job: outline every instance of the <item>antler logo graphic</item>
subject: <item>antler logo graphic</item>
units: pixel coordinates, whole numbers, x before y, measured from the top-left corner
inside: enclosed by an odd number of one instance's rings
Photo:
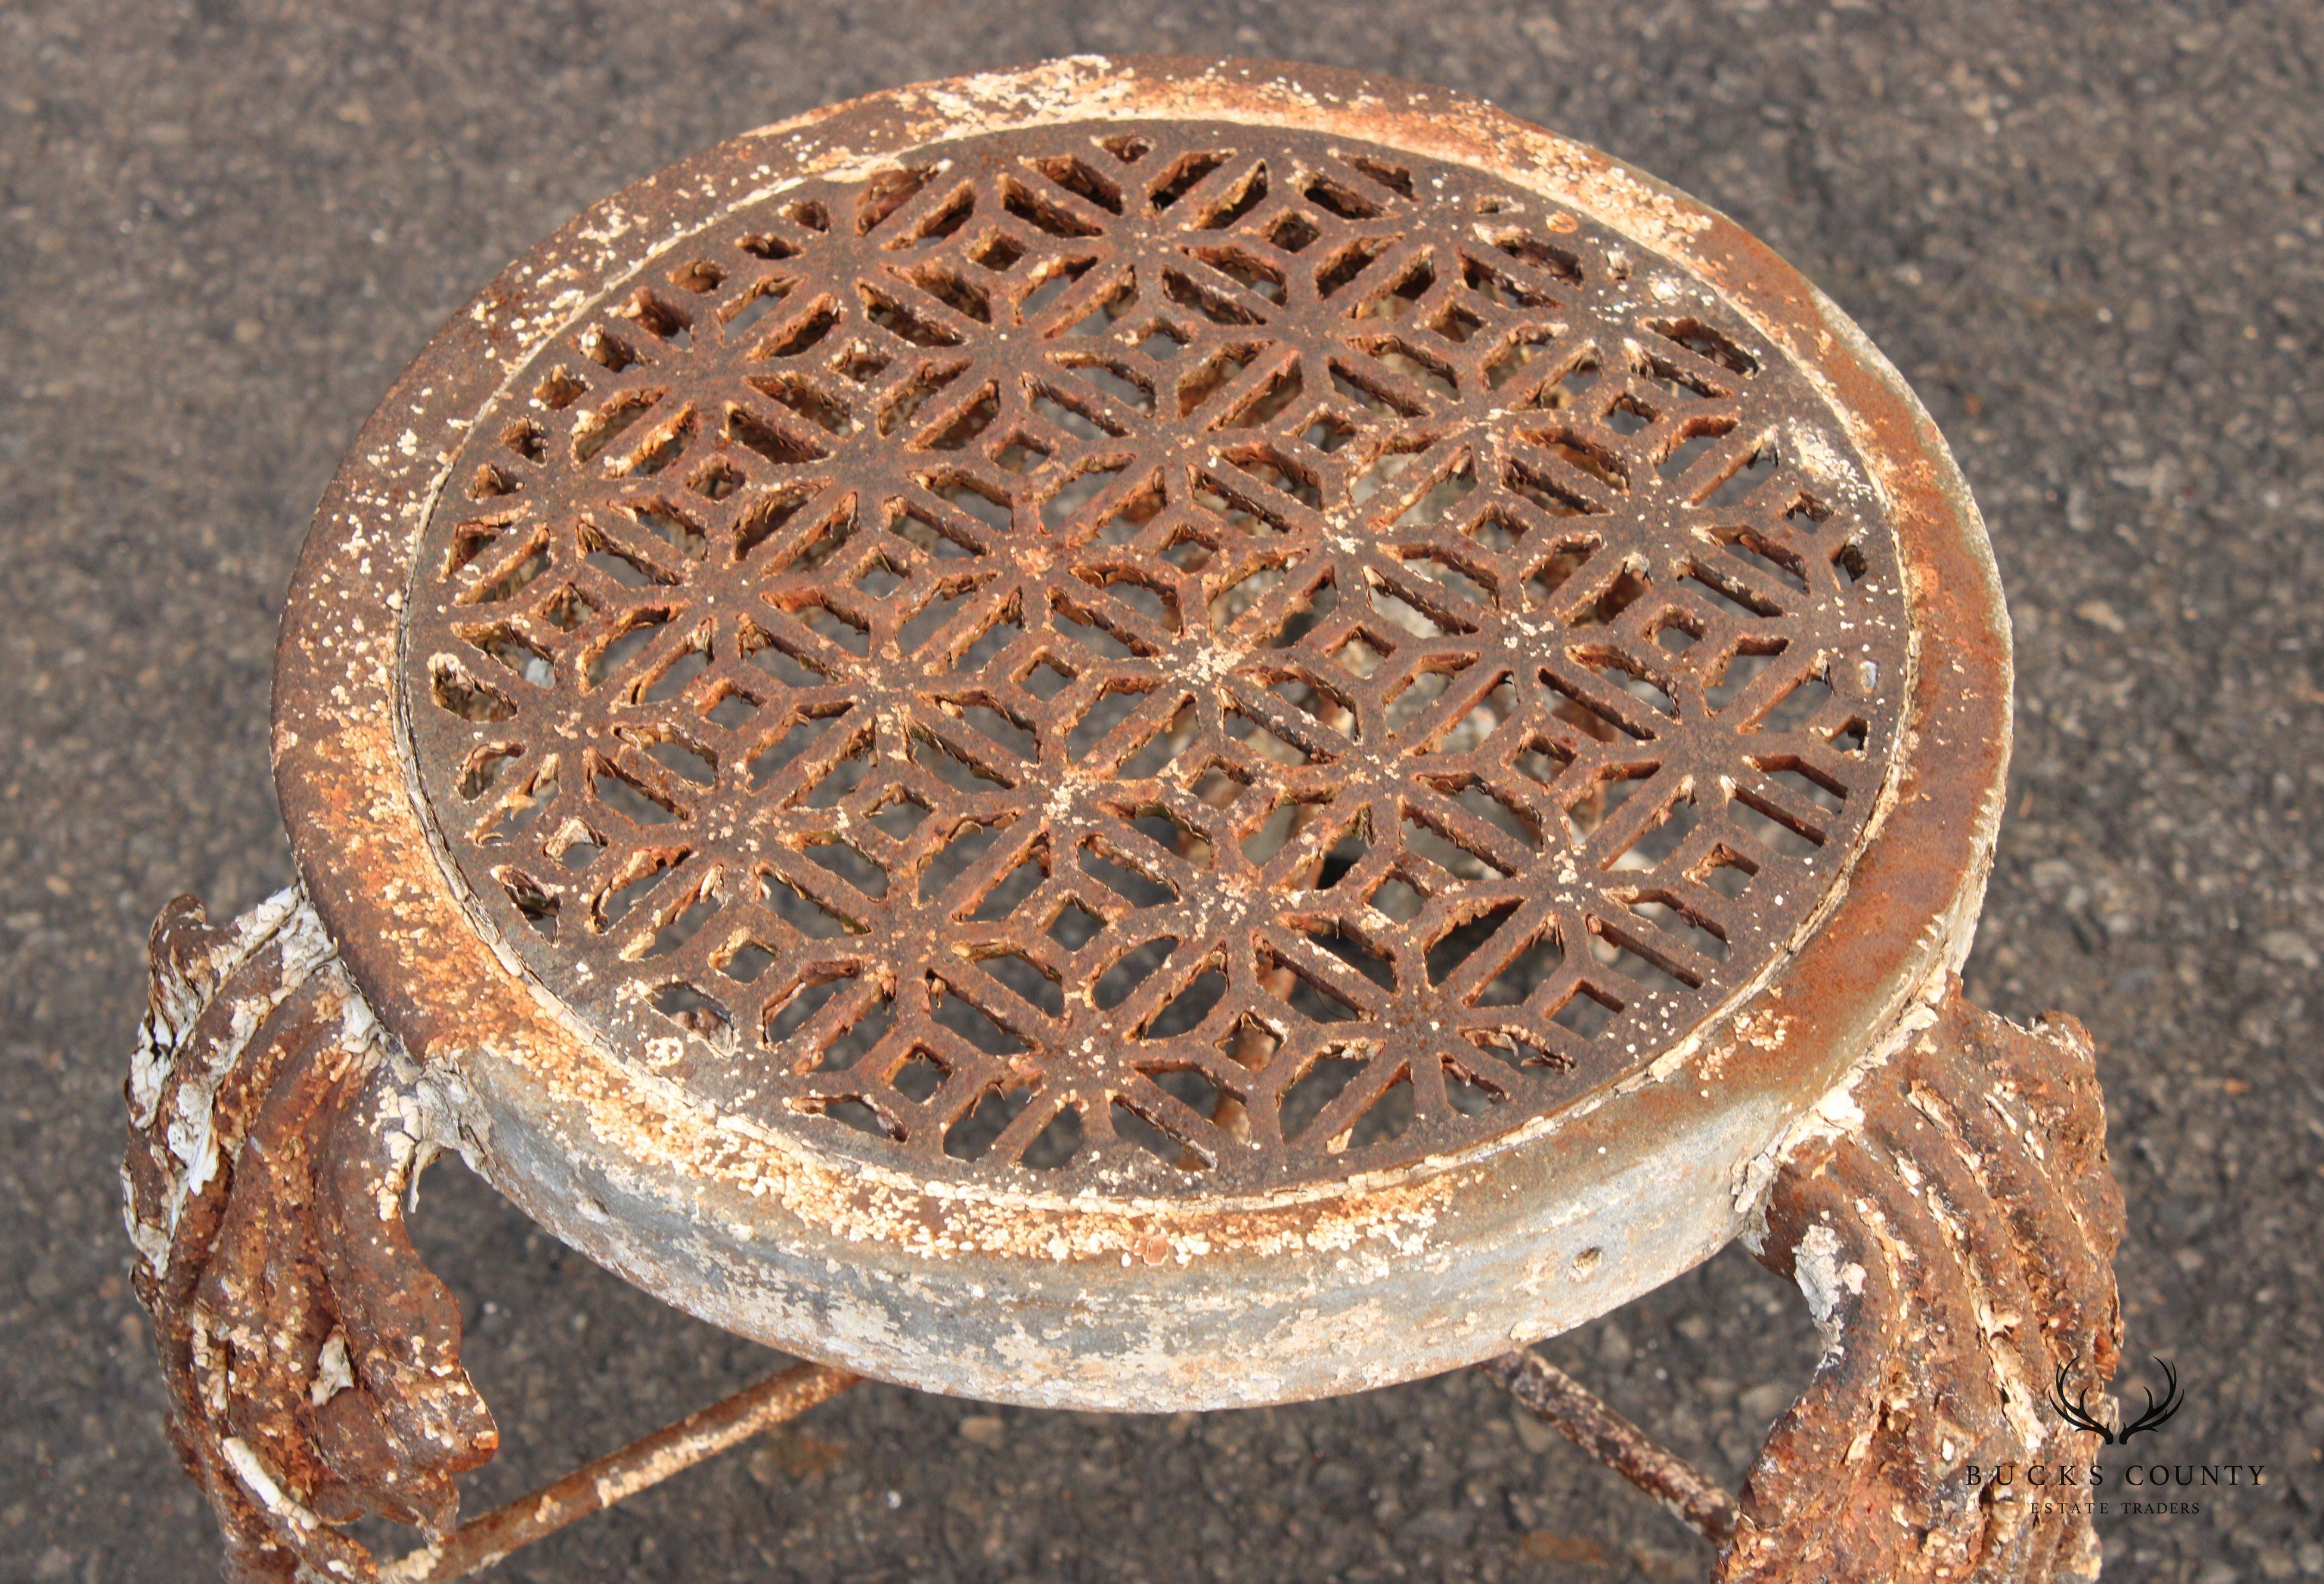
[[[2173,1369],[2170,1363],[2150,1356],[2164,1376],[2167,1392],[2159,1404],[2151,1391],[2143,1387],[2146,1396],[2146,1408],[2135,1421],[2116,1431],[2091,1413],[2086,1402],[2087,1390],[2069,1399],[2067,1394],[2069,1373],[2079,1361],[2078,1355],[2057,1371],[2052,1400],[2053,1406],[2063,1419],[2079,1428],[2098,1433],[2106,1445],[2126,1444],[2134,1434],[2156,1430],[2177,1412],[2183,1399]]]

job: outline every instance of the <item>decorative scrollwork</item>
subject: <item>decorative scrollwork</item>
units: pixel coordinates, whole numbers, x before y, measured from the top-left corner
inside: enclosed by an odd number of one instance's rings
[[[412,1073],[345,976],[318,920],[299,893],[288,890],[235,922],[212,928],[192,897],[174,901],[154,927],[152,996],[127,1085],[132,1135],[123,1167],[126,1222],[139,1255],[134,1286],[152,1318],[169,1397],[169,1430],[183,1463],[207,1493],[226,1537],[227,1575],[238,1584],[285,1584],[295,1578],[376,1579],[370,1552],[341,1530],[367,1514],[445,1533],[457,1518],[453,1475],[489,1459],[498,1445],[493,1421],[459,1364],[458,1304],[420,1262],[403,1228],[403,1198],[431,1150]]]
[[[1830,1579],[2042,1581],[2097,1577],[2099,1553],[2087,1507],[2029,1480],[1996,1481],[1997,1468],[2090,1463],[2104,1427],[2055,1412],[2047,1395],[2055,1372],[2076,1359],[2101,1388],[2119,1363],[2120,1314],[2111,1261],[2124,1232],[2123,1199],[2107,1167],[2104,1108],[2087,1031],[2062,1014],[2027,1032],[1976,1007],[1954,986],[1932,1027],[1849,1090],[1862,1120],[1807,1134],[1785,1160],[1766,1198],[1760,1262],[1799,1283],[1827,1343],[1810,1388],[1774,1429],[1748,1479],[1734,1537],[1716,1575],[1722,1584],[1780,1584]]]

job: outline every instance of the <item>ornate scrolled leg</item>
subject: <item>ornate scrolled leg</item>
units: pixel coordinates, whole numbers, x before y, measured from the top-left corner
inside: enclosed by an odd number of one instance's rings
[[[2023,1475],[2028,1464],[2089,1465],[2098,1438],[2061,1420],[2045,1400],[2061,1367],[2073,1368],[2080,1384],[2102,1387],[2117,1364],[2120,1325],[2111,1260],[2123,1231],[2123,1200],[2107,1169],[2104,1113],[2088,1033],[2063,1014],[2024,1031],[1968,1003],[1956,982],[1925,1028],[1889,1061],[1872,1066],[1788,1146],[1766,1194],[1757,1257],[1802,1287],[1826,1345],[1808,1391],[1773,1430],[1746,1482],[1736,1533],[1718,1564],[1720,1584],[2095,1579],[2099,1557],[2081,1488],[2034,1487]],[[2015,1468],[2010,1484],[1994,1479],[1997,1468]]]
[[[402,1226],[405,1195],[433,1151],[420,1076],[348,981],[317,918],[294,889],[226,925],[211,927],[194,898],[173,901],[152,931],[151,1001],[126,1088],[132,1125],[124,1167],[126,1224],[139,1255],[134,1284],[152,1318],[169,1397],[169,1429],[182,1460],[208,1495],[226,1539],[226,1575],[237,1584],[302,1579],[376,1579],[368,1551],[340,1530],[371,1514],[444,1533],[457,1519],[453,1474],[488,1460],[498,1445],[493,1419],[459,1365],[457,1303],[420,1262]]]
[[[1800,1285],[1826,1345],[1810,1387],[1769,1433],[1737,1504],[1580,1385],[1527,1349],[1480,1366],[1522,1403],[1662,1504],[1720,1550],[1716,1584],[2034,1584],[2097,1578],[2099,1554],[2086,1505],[2089,1485],[2058,1484],[2058,1465],[2088,1470],[2098,1439],[2051,1409],[2046,1394],[2066,1369],[2083,1392],[2101,1388],[2117,1366],[2120,1325],[2111,1259],[2123,1234],[2123,1200],[2107,1168],[2104,1113],[2088,1033],[2062,1014],[2024,1031],[1968,1003],[1956,982],[1895,1055],[1864,1067],[1767,1161],[1751,1244],[1761,1263]]]

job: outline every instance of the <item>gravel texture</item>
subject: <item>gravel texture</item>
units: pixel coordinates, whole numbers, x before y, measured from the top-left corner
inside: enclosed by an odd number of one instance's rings
[[[400,366],[474,287],[588,200],[715,139],[842,95],[1061,52],[1146,48],[1314,59],[1457,86],[1620,154],[1737,215],[1834,294],[1912,378],[1950,438],[1990,519],[2017,625],[2021,686],[2013,802],[1970,985],[2007,1014],[2065,1007],[2095,1031],[2133,1229],[2120,1263],[2132,1350],[2177,1363],[2188,1404],[2141,1454],[2268,1467],[2261,1488],[2197,1491],[2201,1513],[2104,1519],[2112,1578],[2196,1584],[2324,1576],[2324,1367],[2316,1227],[2324,1200],[2317,816],[2324,805],[2324,12],[2301,4],[1637,4],[1380,0],[1371,5],[961,0],[948,6],[561,0],[534,5],[22,0],[0,12],[0,1579],[88,1581],[214,1577],[214,1536],[158,1432],[160,1391],[115,1209],[121,1082],[150,916],[180,890],[230,913],[289,878],[263,753],[271,641],[292,554],[336,456]],[[877,1386],[524,1555],[501,1576],[547,1579],[1648,1579],[1701,1577],[1708,1556],[1666,1518],[1463,1375],[1323,1405],[1158,1420],[1007,1412]],[[511,1443],[471,1499],[494,1501],[769,1369],[766,1354],[665,1311],[544,1238],[455,1166],[432,1176],[420,1236],[470,1307],[472,1364]],[[1730,1482],[1814,1357],[1797,1297],[1734,1253],[1548,1348],[1549,1354]]]

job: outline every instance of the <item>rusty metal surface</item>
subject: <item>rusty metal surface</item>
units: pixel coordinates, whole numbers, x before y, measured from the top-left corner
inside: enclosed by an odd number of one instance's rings
[[[1510,1394],[1515,1400],[1556,1429],[1597,1460],[1622,1475],[1712,1545],[1723,1549],[1734,1535],[1739,1510],[1733,1497],[1684,1461],[1658,1444],[1570,1376],[1527,1348],[1480,1363],[1479,1369]]]
[[[2099,1439],[2055,1413],[2047,1395],[2061,1370],[2101,1391],[2118,1363],[2121,1322],[2111,1262],[2124,1230],[2122,1196],[2107,1166],[2104,1110],[2088,1033],[2064,1014],[2027,1032],[1978,1009],[1956,991],[1938,1007],[1933,1024],[1891,1061],[1870,1070],[1790,1150],[1766,1204],[1758,1258],[1801,1286],[1827,1344],[1813,1383],[1775,1429],[1748,1478],[1739,1523],[1716,1576],[1725,1584],[1856,1579],[1908,1581],[2095,1579],[2099,1556],[2087,1506],[2025,1477],[2000,1486],[1990,1474],[2000,1466],[2089,1465]]]
[[[1794,1130],[1756,1216],[1752,1239],[1761,1263],[1799,1284],[1826,1345],[1814,1380],[1769,1434],[1738,1504],[1563,1372],[1525,1349],[1478,1366],[1516,1398],[1720,1549],[1720,1584],[1798,1584],[1840,1579],[1923,1584],[2095,1579],[2100,1557],[2087,1504],[2074,1498],[2098,1444],[2116,1433],[2084,1405],[2118,1365],[2121,1322],[2112,1261],[2124,1232],[2123,1199],[2107,1164],[2105,1113],[2088,1033],[2064,1014],[2024,1031],[1971,1005],[1956,986],[1895,1054],[1868,1062]],[[2051,1398],[2072,1374],[2080,1391],[2072,1413]]]
[[[277,687],[277,781],[302,870],[319,909],[369,998],[413,1052],[439,1076],[473,1154],[511,1196],[574,1244],[659,1294],[735,1329],[850,1368],[1003,1400],[1140,1408],[1273,1401],[1406,1378],[1503,1351],[1601,1311],[1712,1251],[1738,1227],[1752,1191],[1764,1179],[1766,1149],[1786,1125],[1867,1049],[1882,1043],[1914,996],[1931,993],[1964,950],[1989,854],[2006,733],[2007,648],[1983,530],[1925,416],[1859,335],[1788,268],[1731,224],[1601,157],[1458,97],[1301,68],[1296,73],[1246,63],[1074,61],[924,88],[899,90],[742,138],[604,203],[518,264],[457,318],[401,382],[358,440],[309,539],[285,623]],[[1867,718],[1868,753],[1888,755],[1891,782],[1859,811],[1861,788],[1810,743],[1811,768],[1847,789],[1840,818],[1818,831],[1858,843],[1846,885],[1823,892],[1821,912],[1720,910],[1682,887],[1673,894],[1748,936],[1748,926],[1791,931],[1784,941],[1762,939],[1744,954],[1759,971],[1723,979],[1705,968],[1705,986],[1717,983],[1727,1004],[1712,1013],[1718,994],[1691,989],[1670,1001],[1675,1035],[1628,1077],[1610,1060],[1602,1069],[1582,1061],[1582,1053],[1562,1042],[1541,1048],[1574,1061],[1572,1070],[1510,1063],[1469,1041],[1438,1044],[1523,1094],[1525,1085],[1595,1084],[1571,1098],[1523,1104],[1527,1116],[1495,1136],[1494,1114],[1522,1115],[1517,1101],[1481,1107],[1482,1121],[1447,1103],[1409,1123],[1432,1154],[1399,1154],[1392,1141],[1351,1163],[1364,1145],[1351,1129],[1366,1095],[1323,1122],[1305,1155],[1296,1146],[1274,1150],[1266,1110],[1291,1082],[1292,1060],[1276,1076],[1235,1056],[1242,1042],[1185,1045],[1169,1058],[1233,1081],[1210,1113],[1174,1110],[1141,1088],[1135,1058],[1093,1059],[1070,1071],[1078,1095],[1130,1088],[1169,1125],[1159,1153],[1093,1149],[1084,1176],[981,1163],[938,1153],[927,1108],[899,1106],[894,1085],[908,1061],[885,1073],[852,1066],[844,1078],[770,1072],[764,1088],[788,1116],[753,1114],[730,1086],[742,1063],[694,1039],[724,1015],[733,1024],[766,1008],[729,1005],[708,973],[693,987],[717,1006],[672,1005],[698,1025],[673,1029],[657,1010],[622,1014],[660,1022],[660,1044],[610,1038],[598,1009],[567,1000],[547,980],[579,958],[543,959],[545,969],[527,963],[529,925],[506,940],[493,910],[513,906],[503,886],[470,887],[460,848],[474,826],[438,825],[434,814],[447,800],[425,790],[449,772],[450,755],[433,751],[437,654],[450,645],[401,646],[401,612],[420,626],[438,618],[411,597],[445,574],[445,562],[423,554],[438,502],[521,483],[516,468],[480,477],[466,431],[508,390],[529,401],[540,389],[536,378],[624,301],[640,316],[623,322],[632,339],[669,320],[635,294],[645,289],[682,309],[690,240],[714,217],[767,201],[773,189],[871,185],[929,144],[1054,129],[1101,120],[1129,129],[1174,120],[1233,127],[1254,148],[1295,148],[1302,138],[1394,150],[1407,169],[1439,162],[1462,190],[1489,197],[1505,184],[1541,216],[1564,209],[1587,248],[1618,245],[1631,255],[1633,288],[1711,304],[1723,336],[1764,353],[1762,378],[1769,370],[1819,403],[1844,444],[1835,453],[1859,468],[1902,559],[1903,594],[1913,630],[1901,717],[1892,724]],[[1554,820],[1573,818],[1552,792],[1572,793],[1641,741],[1620,718],[1646,724],[1649,700],[1601,690],[1605,677],[1574,682],[1609,711],[1614,742],[1572,730],[1580,722],[1531,704],[1516,717],[1572,750],[1583,773],[1536,792],[1473,756],[1446,774],[1474,777],[1489,797],[1498,775],[1514,802],[1531,806],[1546,848]],[[1450,654],[1452,626],[1426,614],[1431,599],[1445,616],[1468,598],[1480,618],[1483,607],[1444,579],[1363,561],[1444,633],[1381,632],[1392,662],[1366,680],[1342,669],[1339,709],[1374,710],[1386,701],[1375,682],[1416,655]],[[1609,613],[1608,645],[1659,667],[1674,704],[1700,679],[1645,653],[1642,631],[1665,599],[1718,611],[1709,652],[1745,636],[1752,620],[1706,605],[1685,579]],[[1448,915],[1362,917],[1401,981],[1431,996],[1420,937]],[[938,1071],[948,1055],[960,1074],[939,1088],[943,1106],[964,1103],[978,1087],[1032,1088],[969,1038],[929,1052]],[[1394,996],[1374,995],[1343,959],[1286,940],[1284,955],[1306,965],[1290,977],[1320,995],[1337,986],[1360,1005],[1391,1005]],[[1491,630],[1508,654],[1549,672],[1575,663],[1565,627],[1516,641],[1516,616],[1499,606],[1479,631]],[[981,747],[964,694],[924,711],[929,736],[983,756],[989,768],[1005,768],[1003,742]],[[683,530],[658,553],[639,534],[651,523],[610,521],[641,563],[677,572],[688,599],[706,597],[716,579],[689,583]],[[813,615],[815,583],[786,572],[788,601],[728,608],[723,619],[797,626]],[[1479,861],[1524,839],[1487,825],[1469,825],[1448,814],[1436,835]],[[1594,875],[1589,891],[1559,903],[1573,938],[1599,940],[1590,910],[1607,906],[1613,889],[1634,882]],[[868,634],[893,630],[897,588],[823,594],[850,607]],[[1202,567],[1176,567],[1157,543],[1128,545],[1127,560],[1179,589],[1204,587]],[[905,1135],[901,1144],[837,1126],[789,1103],[830,1110],[860,1093],[881,1134]],[[945,1005],[971,1005],[979,970],[960,956],[919,967],[946,985]],[[1514,1025],[1546,1019],[1549,1000],[1576,977],[1602,972],[1568,951],[1563,982],[1526,1007],[1493,1010]],[[1124,589],[1042,569],[1038,587],[1075,593],[1090,614]],[[1134,899],[1093,894],[1091,912],[1113,940],[1136,932]],[[973,435],[951,465],[990,480],[1007,475],[999,433],[978,454]],[[915,546],[922,560],[896,551],[898,587],[926,589],[942,572],[929,572],[936,535]],[[996,542],[988,523],[945,540],[1010,567],[1023,546]],[[1506,588],[1512,564],[1478,555],[1462,573],[1480,589]],[[1182,816],[1212,830],[1214,855],[1234,825],[1225,811],[1187,803]],[[1333,727],[1324,716],[1296,709],[1280,717],[1297,734],[1323,743]],[[1187,854],[1124,837],[1153,871],[1185,865]],[[604,734],[603,699],[579,698],[575,740]],[[1327,681],[1318,627],[1300,636],[1308,677]],[[1261,982],[1254,968],[1234,992],[1250,1005],[1296,986]],[[1772,548],[1815,543],[1814,530],[1763,528]],[[830,899],[843,900],[821,864],[790,866]],[[1317,922],[1344,925],[1359,910],[1335,897],[1314,912]],[[1470,345],[1390,319],[1411,345]],[[917,1032],[939,1023],[934,997],[901,1009]],[[578,662],[582,641],[544,654],[545,675]],[[1460,534],[1437,524],[1399,542],[1448,546]],[[752,410],[788,426],[779,402],[748,386]],[[873,792],[920,772],[903,762],[883,764]],[[761,548],[801,547],[810,524],[803,519]],[[1269,766],[1270,787],[1317,789],[1293,775],[1298,766]],[[975,685],[1006,703],[1018,701],[989,665]],[[1089,435],[1050,453],[1084,460],[1100,453]],[[768,459],[752,487],[766,494],[782,468],[807,468]],[[1554,533],[1585,532],[1591,522],[1618,514],[1554,518]],[[686,695],[686,705],[715,713],[715,683]],[[749,283],[732,272],[707,293],[720,302]],[[1195,331],[1213,347],[1233,333],[1205,316]],[[425,687],[401,693],[413,713],[407,734],[398,690],[425,667]],[[659,625],[677,634],[697,631],[708,610]],[[620,976],[636,990],[659,987],[620,959]],[[465,498],[443,522],[454,526],[485,509]],[[853,931],[814,948],[834,964]],[[1692,760],[1699,800],[1715,753]],[[613,739],[638,779],[639,742]],[[986,795],[951,787],[955,815]],[[1486,876],[1455,876],[1461,907]],[[1775,573],[1761,576],[1765,596],[1784,609]],[[814,847],[799,820],[783,827],[787,839]],[[817,278],[854,280],[884,260]],[[1025,509],[1032,496],[1009,486],[1011,512]],[[1264,478],[1239,486],[1254,502],[1270,486]],[[1706,542],[1703,554],[1738,562],[1727,547]],[[623,378],[594,363],[575,377]],[[815,693],[797,678],[784,683],[796,699]],[[872,536],[887,533],[884,518],[860,518]],[[1836,716],[1810,723],[1850,737]],[[1240,1125],[1260,1142],[1239,1156]],[[576,754],[576,772],[586,783],[595,765]],[[909,732],[893,724],[885,741],[901,746]],[[835,692],[818,695],[819,705],[850,708]],[[1778,466],[1797,465],[1804,452],[1795,443]],[[1397,1074],[1368,1068],[1370,1081],[1387,1085]],[[791,968],[804,970],[809,948],[791,952]],[[1249,1366],[1222,1371],[1221,1357],[1243,1357]],[[1577,605],[1555,618],[1569,625],[1586,613]],[[1190,679],[1155,675],[1157,687],[1177,687]],[[625,589],[626,610],[641,608],[644,597]],[[1208,1170],[1180,1171],[1181,1163],[1221,1162]],[[1454,293],[1448,277],[1426,289]]]
[[[1699,283],[1640,257],[1623,236],[1502,180],[1347,137],[1183,119],[1088,123],[923,144],[860,178],[811,180],[710,214],[516,370],[470,426],[417,553],[406,609],[403,690],[426,808],[490,927],[603,1040],[720,1112],[955,1180],[1202,1193],[1342,1181],[1489,1140],[1646,1067],[1769,967],[1840,882],[1895,763],[1908,655],[1895,533],[1839,418],[1803,375]]]
[[[456,1530],[387,1564],[379,1570],[384,1584],[446,1584],[491,1568],[513,1551],[606,1508],[702,1460],[743,1442],[811,1409],[853,1385],[859,1377],[825,1366],[801,1363],[581,1468],[549,1485],[463,1524]]]
[[[498,1442],[492,1418],[458,1365],[459,1308],[419,1261],[402,1228],[402,1197],[428,1150],[407,1066],[345,978],[317,919],[295,892],[286,892],[244,918],[214,929],[190,897],[174,902],[154,927],[152,1002],[127,1087],[133,1132],[123,1167],[126,1222],[139,1253],[134,1288],[151,1314],[168,1390],[170,1431],[181,1460],[207,1494],[226,1541],[228,1577],[239,1581],[376,1578],[370,1553],[339,1529],[365,1514],[444,1532],[457,1521],[453,1475],[490,1459]]]

